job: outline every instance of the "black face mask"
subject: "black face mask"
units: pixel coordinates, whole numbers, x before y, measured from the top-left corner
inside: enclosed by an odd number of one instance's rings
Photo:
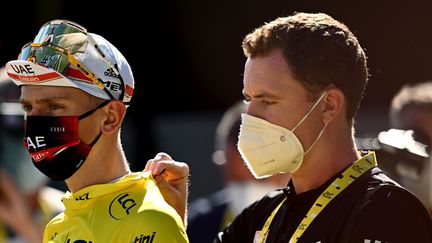
[[[56,181],[62,181],[67,179],[73,175],[83,164],[91,150],[92,146],[97,142],[101,135],[101,132],[89,145],[81,142],[78,135],[79,120],[83,119],[102,107],[110,101],[106,100],[96,108],[80,116],[27,116],[25,123],[25,131],[24,144],[28,151],[36,168],[50,178]]]

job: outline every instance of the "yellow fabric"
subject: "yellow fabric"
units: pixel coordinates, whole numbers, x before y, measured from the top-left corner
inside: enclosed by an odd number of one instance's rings
[[[181,219],[175,210],[165,202],[152,176],[148,173],[133,173],[111,184],[103,184],[90,186],[72,194],[68,191],[63,198],[63,202],[66,208],[65,212],[55,217],[46,227],[43,242],[80,243],[131,243],[154,243],[189,242]]]
[[[7,231],[6,233],[5,227],[2,226],[4,225],[0,225],[0,243],[5,243],[7,238]]]
[[[235,216],[231,210],[230,210],[228,206],[227,206],[225,211],[223,215],[222,221],[219,230],[222,231],[227,226],[234,220]]]

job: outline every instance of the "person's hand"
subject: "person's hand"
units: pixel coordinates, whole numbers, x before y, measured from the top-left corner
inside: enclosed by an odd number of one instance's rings
[[[35,243],[42,242],[42,228],[38,224],[34,222],[31,215],[31,211],[27,203],[17,187],[14,184],[11,179],[4,171],[0,171],[0,221],[4,222],[13,230],[28,242]]]
[[[164,153],[158,153],[154,159],[150,159],[147,163],[144,171],[150,171],[155,179],[162,194],[167,203],[171,205],[177,212],[181,217],[185,226],[186,226],[187,211],[188,185],[189,167],[186,163],[174,161],[168,154]]]

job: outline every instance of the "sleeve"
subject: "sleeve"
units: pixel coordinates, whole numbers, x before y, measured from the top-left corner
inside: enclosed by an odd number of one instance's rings
[[[412,194],[403,188],[391,185],[382,187],[373,194],[370,199],[365,202],[361,205],[360,210],[357,215],[352,228],[351,242],[355,243],[362,242],[432,242],[432,228],[431,219],[427,211],[419,200]]]
[[[139,233],[135,233],[137,238],[132,238],[132,240],[139,240],[135,242],[144,242],[145,237],[141,237],[146,235],[150,236],[149,241],[147,242],[160,243],[189,243],[189,241],[184,227],[180,220],[178,220],[169,213],[161,211],[153,210],[145,210],[140,216],[139,222],[130,222],[136,229]],[[151,229],[150,231],[146,232],[147,229]],[[141,241],[140,237],[144,240]]]

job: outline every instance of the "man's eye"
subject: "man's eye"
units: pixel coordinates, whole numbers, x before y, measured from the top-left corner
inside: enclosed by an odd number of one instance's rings
[[[50,105],[49,108],[50,111],[54,111],[63,108],[59,105]]]
[[[247,97],[246,96],[243,100],[243,103],[248,104],[250,103],[251,99]]]
[[[260,101],[262,102],[260,103],[263,103],[265,105],[270,105],[275,103],[276,102],[272,102],[264,99]]]

